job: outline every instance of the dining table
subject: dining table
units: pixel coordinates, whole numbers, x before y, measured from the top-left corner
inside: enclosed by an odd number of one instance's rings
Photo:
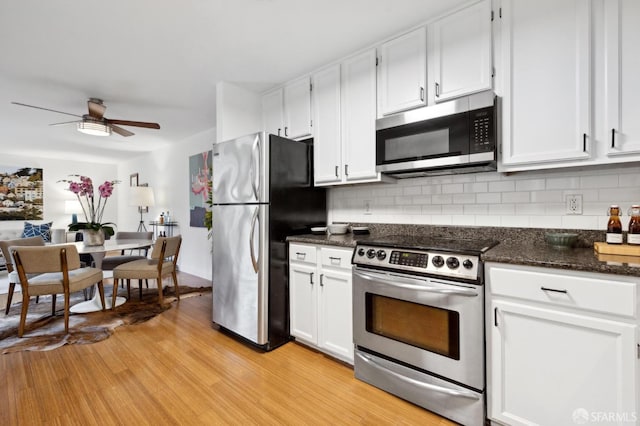
[[[105,240],[104,244],[99,246],[88,246],[81,242],[70,243],[76,245],[79,254],[90,254],[95,268],[101,269],[103,260],[108,252],[113,251],[144,249],[151,247],[153,244],[153,240],[141,239],[125,239],[119,240],[116,239],[112,240]],[[70,312],[75,313],[85,313],[94,312],[102,310],[102,305],[96,288],[93,296],[90,300],[76,304],[70,307]],[[112,305],[111,297],[105,297],[105,309],[111,309]],[[116,299],[116,307],[125,303],[127,298],[119,296]]]

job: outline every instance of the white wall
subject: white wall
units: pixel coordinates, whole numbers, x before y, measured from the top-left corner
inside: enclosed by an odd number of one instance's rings
[[[337,222],[400,223],[446,225],[464,225],[605,230],[608,218],[607,209],[610,204],[619,204],[622,208],[624,230],[628,223],[627,210],[631,204],[640,204],[640,168],[637,164],[594,167],[583,169],[570,169],[515,173],[510,175],[495,172],[398,180],[395,184],[356,185],[347,187],[332,188],[329,192],[329,220]],[[583,199],[583,215],[566,215],[566,198],[567,194],[581,194]],[[370,204],[371,214],[364,214],[365,201]]]
[[[92,178],[97,195],[97,186],[107,180],[118,179],[117,167],[115,165],[42,158],[35,156],[17,156],[3,155],[0,161],[1,166],[30,167],[43,168],[44,190],[44,222],[53,222],[53,228],[66,228],[71,221],[71,215],[64,213],[65,200],[75,199],[77,197],[67,190],[68,184],[57,181],[64,179],[78,179],[68,176],[74,174],[85,175]],[[121,191],[121,185],[117,185],[113,196],[108,199],[103,218],[103,222],[114,222],[118,224],[118,200],[117,193]],[[22,229],[24,221],[0,221],[0,229]],[[82,221],[84,217],[80,213],[77,218]],[[38,224],[43,221],[33,221]]]
[[[248,134],[257,132],[263,130],[261,96],[257,93],[250,90],[228,82],[223,81],[216,84],[216,109],[217,141],[224,141]]]
[[[211,280],[211,242],[207,237],[207,228],[193,228],[189,226],[189,196],[190,184],[188,160],[190,156],[212,149],[212,145],[216,139],[216,130],[212,129],[193,136],[171,146],[158,149],[153,152],[130,160],[118,165],[118,177],[129,186],[129,176],[133,173],[139,173],[139,183],[148,183],[154,192],[156,206],[150,208],[149,213],[143,216],[145,223],[158,218],[161,212],[171,211],[172,221],[178,221],[178,227],[174,229],[174,235],[181,233],[183,240],[179,260],[179,270]],[[119,194],[119,206],[118,211],[119,229],[136,231],[140,217],[136,206],[129,206],[128,193],[125,187]]]

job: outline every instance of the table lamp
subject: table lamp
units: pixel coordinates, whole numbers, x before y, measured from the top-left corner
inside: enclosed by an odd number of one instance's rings
[[[76,224],[78,222],[77,218],[77,214],[83,212],[82,207],[79,201],[80,200],[74,199],[76,200],[65,200],[65,213],[67,214],[71,214],[71,222],[72,224]]]
[[[155,204],[153,191],[152,188],[144,186],[137,186],[133,187],[130,187],[130,206],[137,206],[140,214],[140,220],[137,232],[147,231],[146,227],[143,220],[143,213],[147,212],[149,207]]]

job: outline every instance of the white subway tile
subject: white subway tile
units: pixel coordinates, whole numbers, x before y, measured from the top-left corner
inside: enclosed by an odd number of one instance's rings
[[[545,206],[545,210],[546,215],[559,216],[565,215],[566,213],[566,206],[564,202],[562,203],[547,203]]]
[[[483,172],[481,173],[475,174],[475,178],[476,182],[484,182],[497,181],[501,180],[501,174],[497,172]]]
[[[536,228],[547,228],[556,229],[562,227],[562,216],[555,216],[545,215],[543,216],[530,216],[530,226]]]
[[[403,190],[403,194],[406,195],[418,195],[422,194],[422,187],[418,186],[408,186],[410,187],[405,187]]]
[[[618,189],[599,189],[599,201],[607,201],[611,204],[640,204],[640,188],[622,188]]]
[[[481,182],[479,183],[465,183],[464,186],[464,192],[467,193],[486,193],[488,190],[488,183],[486,182]]]
[[[433,215],[432,214],[431,219],[433,225],[452,225],[453,221],[451,215]]]
[[[452,219],[454,224],[457,226],[475,226],[476,224],[475,220],[475,216],[471,215],[452,215]]]
[[[530,227],[530,221],[528,216],[501,216],[501,226],[510,227]]]
[[[503,192],[502,195],[502,203],[526,203],[530,202],[530,192]]]
[[[557,190],[549,190],[545,191],[535,191],[531,192],[531,202],[540,203],[548,203],[561,202],[564,200],[563,191]]]
[[[492,215],[515,215],[515,205],[513,204],[491,204],[493,205],[489,205],[489,213]]]
[[[465,215],[486,215],[488,212],[488,206],[485,204],[467,204],[469,205],[464,205],[463,211]]]
[[[512,181],[499,181],[495,182],[489,182],[489,186],[488,188],[489,192],[505,192],[514,191],[515,189],[515,183]]]
[[[500,217],[498,216],[486,215],[476,215],[476,225],[479,226],[500,226]]]
[[[405,205],[412,204],[413,202],[413,197],[407,196],[396,196],[395,199],[395,204],[398,205]]]
[[[546,189],[575,189],[580,188],[580,177],[558,177],[554,178],[546,178]]]
[[[434,184],[449,184],[453,182],[452,177],[453,176],[434,176],[436,177],[432,177],[431,183]]]
[[[412,199],[412,203],[415,204],[426,205],[431,204],[431,199],[432,197],[428,195],[421,195],[419,196],[415,196],[411,197]]]
[[[614,188],[618,187],[619,180],[617,174],[610,175],[590,175],[582,176],[580,180],[580,188]]]
[[[429,185],[427,186],[423,186],[422,189],[422,194],[427,195],[442,194],[442,185]]]
[[[452,195],[441,194],[437,194],[432,196],[432,203],[435,204],[451,204],[452,202]]]
[[[463,183],[474,182],[475,180],[474,176],[471,174],[461,174],[457,175],[453,175],[452,178],[452,182],[455,183]]]
[[[445,194],[453,194],[460,193],[464,192],[464,185],[461,183],[457,183],[453,184],[443,184],[442,187],[442,192]]]
[[[545,179],[529,179],[525,180],[521,180],[516,182],[516,191],[537,191],[544,190],[546,182]]]
[[[445,213],[452,215],[460,215],[464,214],[464,206],[460,204],[461,205],[446,205],[442,206],[442,212]]]
[[[400,186],[396,186],[392,187],[386,188],[385,195],[390,196],[398,196],[403,194],[403,188]]]
[[[387,197],[377,197],[375,200],[375,204],[378,205],[383,206],[387,206],[394,205],[395,203],[395,197],[389,196],[385,196]]]
[[[476,202],[486,204],[496,204],[501,202],[501,193],[480,193],[476,195]]]
[[[460,194],[454,194],[453,197],[453,203],[456,204],[472,204],[476,202],[476,195],[472,193],[466,194],[468,193],[462,193]]]
[[[562,216],[562,227],[569,229],[599,229],[599,226],[597,217],[591,216],[584,216],[575,215],[571,216]]]
[[[515,209],[516,215],[546,215],[546,209],[544,204],[540,203],[541,204],[516,204]]]
[[[422,213],[428,215],[441,215],[443,210],[442,211],[443,206],[441,205],[423,205],[422,208]]]

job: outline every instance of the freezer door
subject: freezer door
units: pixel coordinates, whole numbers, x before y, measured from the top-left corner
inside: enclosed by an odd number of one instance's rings
[[[264,132],[260,132],[213,145],[213,158],[212,163],[213,169],[212,182],[213,200],[214,204],[268,203],[268,176],[266,172],[268,141]]]
[[[268,205],[225,205],[213,207],[213,322],[259,345],[265,345],[268,340],[268,242],[267,234]]]

